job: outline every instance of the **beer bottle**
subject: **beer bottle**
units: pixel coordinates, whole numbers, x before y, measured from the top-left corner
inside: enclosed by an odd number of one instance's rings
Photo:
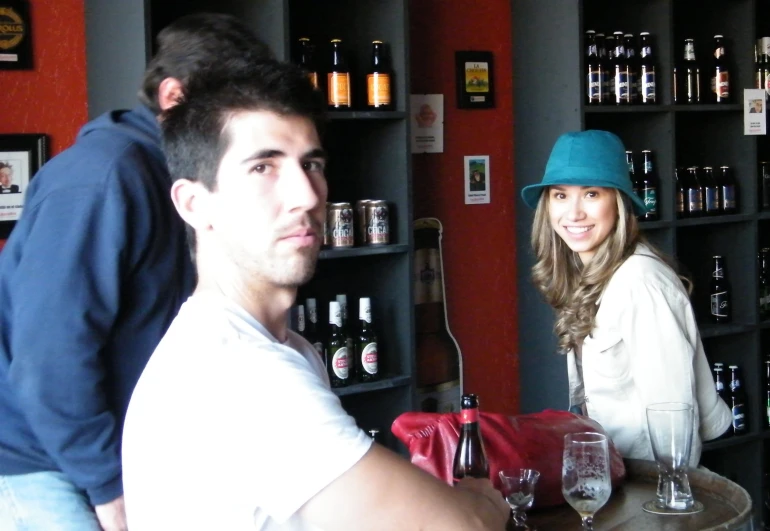
[[[329,70],[327,76],[327,84],[328,106],[330,110],[350,110],[352,106],[350,72],[346,62],[342,48],[342,41],[339,39],[331,39],[331,58]]]
[[[601,62],[596,42],[595,31],[589,29],[586,33],[586,68],[587,72],[586,87],[586,103],[589,105],[597,105],[603,103],[602,78],[602,73]]]
[[[713,256],[713,270],[710,289],[711,315],[712,320],[717,323],[725,323],[730,322],[732,317],[730,297],[730,289],[726,274],[726,270],[724,260],[722,256]]]
[[[342,333],[342,315],[338,301],[330,301],[329,306],[329,318],[330,332],[326,347],[326,365],[331,387],[335,388],[345,386],[350,383],[350,373],[349,369],[350,363],[349,351],[347,347],[346,339]]]
[[[629,103],[633,104],[638,102],[639,94],[639,77],[638,58],[636,53],[633,34],[628,33],[625,34],[623,39],[626,56],[627,67],[629,88]]]
[[[600,68],[600,80],[601,100],[604,105],[610,102],[610,90],[609,69],[607,47],[605,36],[603,33],[596,33],[595,38]]]
[[[657,102],[656,89],[656,78],[654,57],[649,32],[640,32],[640,40],[641,38],[640,47],[639,78],[639,102],[642,104],[654,104]]]
[[[478,397],[474,394],[462,394],[461,430],[453,462],[453,479],[455,484],[460,480],[466,477],[483,478],[489,478],[489,466],[484,446],[480,426]]]
[[[353,360],[354,350],[354,346],[353,337],[350,329],[351,327],[348,319],[349,311],[348,303],[346,294],[336,294],[336,300],[339,304],[342,320],[341,333],[345,339],[349,357],[349,377],[351,382],[355,379],[356,375],[355,371],[356,365]]]
[[[319,74],[314,59],[314,50],[309,38],[305,37],[301,37],[299,40],[297,63],[307,74],[314,88],[319,89]]]
[[[759,51],[762,64],[762,86],[759,88],[764,88],[767,95],[770,95],[770,54],[770,37],[762,37],[759,42]]]
[[[734,435],[742,435],[748,433],[748,420],[746,399],[746,395],[741,381],[739,369],[737,365],[730,365],[729,368],[731,372],[730,391],[729,404],[732,411],[732,430]]]
[[[297,305],[297,331],[301,336],[306,337],[306,318],[304,305],[299,304],[301,305]]]
[[[652,161],[652,152],[649,150],[642,150],[643,160],[643,172],[640,181],[640,196],[644,202],[648,212],[640,218],[645,221],[651,221],[659,219],[658,202],[658,194],[659,180]]]
[[[758,39],[754,45],[754,84],[756,89],[760,89],[764,88],[764,73],[762,61],[762,56],[760,53],[761,43],[761,39]]]
[[[625,105],[630,104],[629,68],[623,42],[623,33],[619,31],[614,33],[614,39],[615,47],[611,64],[611,75],[614,88],[614,103],[618,105]]]
[[[759,187],[761,191],[761,201],[760,208],[763,210],[770,210],[770,162],[759,162]]]
[[[629,175],[632,183],[632,188],[635,194],[641,198],[642,196],[642,185],[641,180],[637,178],[635,171],[633,156],[633,152],[629,150],[625,151],[625,152]]]
[[[686,206],[686,199],[688,195],[686,183],[686,176],[683,168],[675,168],[676,198],[676,217],[679,219],[686,217],[687,213]]]
[[[761,320],[765,320],[770,319],[770,248],[761,248],[759,255],[760,264],[759,285],[759,312]]]
[[[461,387],[461,355],[459,347],[448,329],[444,300],[444,284],[442,271],[441,244],[442,227],[440,221],[434,218],[422,218],[414,221],[415,256],[414,261],[414,294],[416,333],[416,353],[417,393],[420,410],[428,412],[456,412],[460,410]]]
[[[711,74],[711,83],[712,97],[714,102],[719,104],[724,103],[728,103],[730,98],[730,83],[724,39],[722,35],[714,35],[714,63]]]
[[[700,102],[700,74],[696,59],[694,40],[690,38],[685,39],[684,54],[681,70],[682,81],[681,92],[684,101],[691,104]]]
[[[703,186],[699,176],[698,168],[693,166],[687,169],[687,201],[686,206],[687,217],[698,217],[702,216],[704,212],[705,192],[705,187]]]
[[[766,374],[765,378],[766,396],[765,426],[770,428],[770,357],[766,356],[765,359]]]
[[[607,35],[605,41],[607,55],[605,60],[606,70],[605,77],[606,75],[606,102],[609,104],[615,104],[615,98],[614,70],[613,68],[615,52],[615,35]]]
[[[390,110],[392,107],[392,72],[382,41],[376,40],[372,42],[372,55],[370,68],[366,76],[367,86],[367,105],[369,109],[384,110]]]
[[[362,382],[369,382],[378,379],[379,374],[378,369],[378,347],[377,338],[372,328],[371,300],[367,297],[359,299],[359,310],[360,330],[357,338],[356,351],[356,372],[358,376],[358,380]]]
[[[723,363],[718,362],[714,363],[715,387],[717,393],[719,397],[726,401],[727,399],[725,391],[725,387],[722,373],[723,371]]]
[[[721,212],[725,214],[733,214],[737,213],[737,197],[738,195],[737,184],[729,166],[720,166],[717,182],[719,187],[720,207]]]
[[[308,298],[306,301],[307,314],[306,325],[306,338],[315,348],[321,357],[324,358],[324,344],[318,329],[318,324],[317,303],[315,298]]]
[[[714,176],[713,168],[709,166],[704,166],[701,176],[702,178],[702,183],[705,189],[705,194],[704,209],[706,215],[716,215],[720,214],[721,199],[720,194],[720,189]]]

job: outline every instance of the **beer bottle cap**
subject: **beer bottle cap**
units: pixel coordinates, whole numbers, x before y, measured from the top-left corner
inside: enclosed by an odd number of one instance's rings
[[[651,153],[651,150],[642,150],[642,153]]]
[[[297,40],[301,41],[309,41],[310,39],[306,37],[302,37]]]
[[[374,44],[382,44],[382,41],[380,40],[375,40],[371,42]]]
[[[729,166],[720,166],[720,169],[729,169]]]
[[[714,35],[714,38],[723,38],[723,35]]]
[[[623,37],[633,37],[633,34],[629,33],[627,33],[623,35],[625,36]]]
[[[621,35],[622,37],[623,33],[622,31],[616,31],[612,33],[615,35]]]
[[[715,255],[711,258],[716,259],[720,259],[723,257],[720,255]]]
[[[341,39],[331,39],[330,43],[340,43],[342,42]]]
[[[640,32],[640,36],[644,36],[649,35],[649,32],[645,31],[644,32]]]
[[[593,30],[588,30],[584,33],[589,34],[594,34],[597,33]]]
[[[603,37],[606,35],[603,33],[597,33],[596,36],[599,37]]]
[[[736,365],[729,365],[729,368],[732,369],[738,369],[738,366]]]
[[[703,170],[712,170],[714,169],[710,166],[705,166],[704,165]]]
[[[630,151],[628,151],[628,150],[624,152],[627,154],[631,154],[634,152]]]

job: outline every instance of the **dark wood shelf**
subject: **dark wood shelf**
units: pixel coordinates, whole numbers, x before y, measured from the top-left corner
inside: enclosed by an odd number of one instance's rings
[[[761,211],[757,214],[757,218],[761,220],[766,219],[770,219],[770,211]]]
[[[402,375],[397,376],[386,376],[375,382],[363,383],[358,383],[339,388],[334,388],[333,391],[338,397],[371,392],[400,387],[408,387],[411,383],[411,377]]]
[[[656,229],[665,228],[669,228],[672,226],[672,222],[668,220],[644,221],[640,220],[639,225],[642,230]]]
[[[706,442],[703,445],[703,451],[706,452],[712,450],[737,446],[756,441],[760,438],[761,434],[751,433],[750,434],[739,436],[734,436],[723,439],[719,439]],[[761,435],[764,439],[770,437],[770,433],[764,432]]]
[[[729,112],[742,111],[743,107],[742,104],[735,104],[732,103],[728,104],[680,104],[670,105],[672,111],[679,112]]]
[[[389,254],[396,254],[407,253],[409,250],[409,246],[405,244],[391,244],[389,245],[374,246],[366,247],[366,246],[335,249],[325,249],[321,251],[319,258],[324,260],[331,259],[345,258]]]
[[[605,105],[584,105],[585,113],[644,113],[667,112],[670,110],[670,106],[658,104],[652,105],[616,105],[609,104]]]
[[[677,227],[686,227],[707,225],[722,224],[736,223],[752,221],[756,217],[752,214],[735,214],[733,215],[724,215],[706,216],[695,218],[687,218],[677,219],[675,223]]]
[[[701,337],[704,338],[718,337],[746,333],[754,331],[756,326],[750,324],[738,323],[726,323],[722,324],[710,323],[699,323],[698,325]]]
[[[327,116],[330,120],[397,120],[406,118],[406,113],[402,111],[328,111]]]

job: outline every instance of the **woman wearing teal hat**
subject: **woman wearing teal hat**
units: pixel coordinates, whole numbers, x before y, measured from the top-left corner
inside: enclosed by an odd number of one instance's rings
[[[523,188],[522,198],[535,212],[531,241],[537,259],[532,271],[533,282],[556,312],[555,330],[560,350],[567,354],[571,410],[581,412],[600,422],[624,457],[654,460],[647,427],[646,406],[659,402],[683,402],[693,405],[693,437],[689,464],[698,465],[703,441],[718,437],[731,425],[731,409],[717,396],[686,287],[663,254],[652,246],[640,232],[636,216],[645,212],[644,202],[633,192],[622,142],[615,134],[592,130],[563,134],[554,145],[541,183]]]

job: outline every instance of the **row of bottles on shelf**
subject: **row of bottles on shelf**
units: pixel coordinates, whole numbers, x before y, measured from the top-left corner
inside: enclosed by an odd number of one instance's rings
[[[373,40],[370,65],[363,78],[365,82],[365,100],[361,94],[362,103],[354,106],[353,102],[358,100],[358,96],[354,97],[353,90],[357,87],[347,59],[347,54],[341,39],[334,39],[330,41],[325,61],[320,61],[316,55],[315,46],[308,37],[301,37],[298,42],[295,62],[305,70],[316,88],[325,92],[329,110],[351,110],[355,107],[371,110],[393,110],[393,92],[392,88],[393,74],[391,63],[383,41]],[[325,82],[321,81],[324,72],[326,76]]]
[[[728,388],[725,384],[724,363],[716,362],[713,366],[714,379],[717,393],[727,404],[730,408],[732,413],[732,420],[731,427],[719,438],[724,438],[746,434],[749,430],[747,398],[742,382],[738,365],[731,365],[727,367],[730,372],[730,379]],[[768,387],[768,405],[770,408],[770,387]]]
[[[713,263],[710,287],[710,316],[712,321],[716,323],[729,323],[732,319],[731,291],[726,269],[725,258],[720,255],[712,256]],[[763,247],[758,254],[759,267],[758,284],[758,293],[759,315],[761,320],[770,319],[770,247]]]
[[[676,194],[676,212],[677,218],[685,218],[738,213],[738,188],[736,179],[730,166],[722,165],[716,170],[711,166],[695,166],[675,168]]]
[[[307,298],[303,304],[298,304],[292,313],[296,316],[293,325],[294,330],[307,339],[315,348],[325,363],[330,382],[332,387],[343,387],[356,382],[366,383],[379,379],[380,359],[377,338],[372,321],[371,300],[368,296],[359,299],[357,328],[354,328],[348,317],[347,294],[338,294],[334,300],[329,302],[328,327],[324,330],[319,324],[317,302],[316,298]]]
[[[324,246],[332,248],[347,248],[355,245],[366,246],[386,245],[390,243],[389,204],[383,200],[364,199],[355,202],[355,211],[350,202],[327,203],[327,215],[324,228]]]
[[[587,105],[611,104],[615,105],[652,104],[659,103],[656,75],[656,60],[650,32],[640,32],[638,47],[633,34],[618,31],[606,36],[593,30],[588,30],[585,37],[586,71],[586,101]],[[731,98],[731,85],[725,40],[722,35],[715,35],[712,47],[713,52],[708,65],[696,58],[694,38],[687,38],[684,42],[684,53],[673,69],[673,102],[678,103],[729,103]],[[710,80],[710,91],[705,87],[706,79]],[[701,81],[701,67],[706,73]]]

